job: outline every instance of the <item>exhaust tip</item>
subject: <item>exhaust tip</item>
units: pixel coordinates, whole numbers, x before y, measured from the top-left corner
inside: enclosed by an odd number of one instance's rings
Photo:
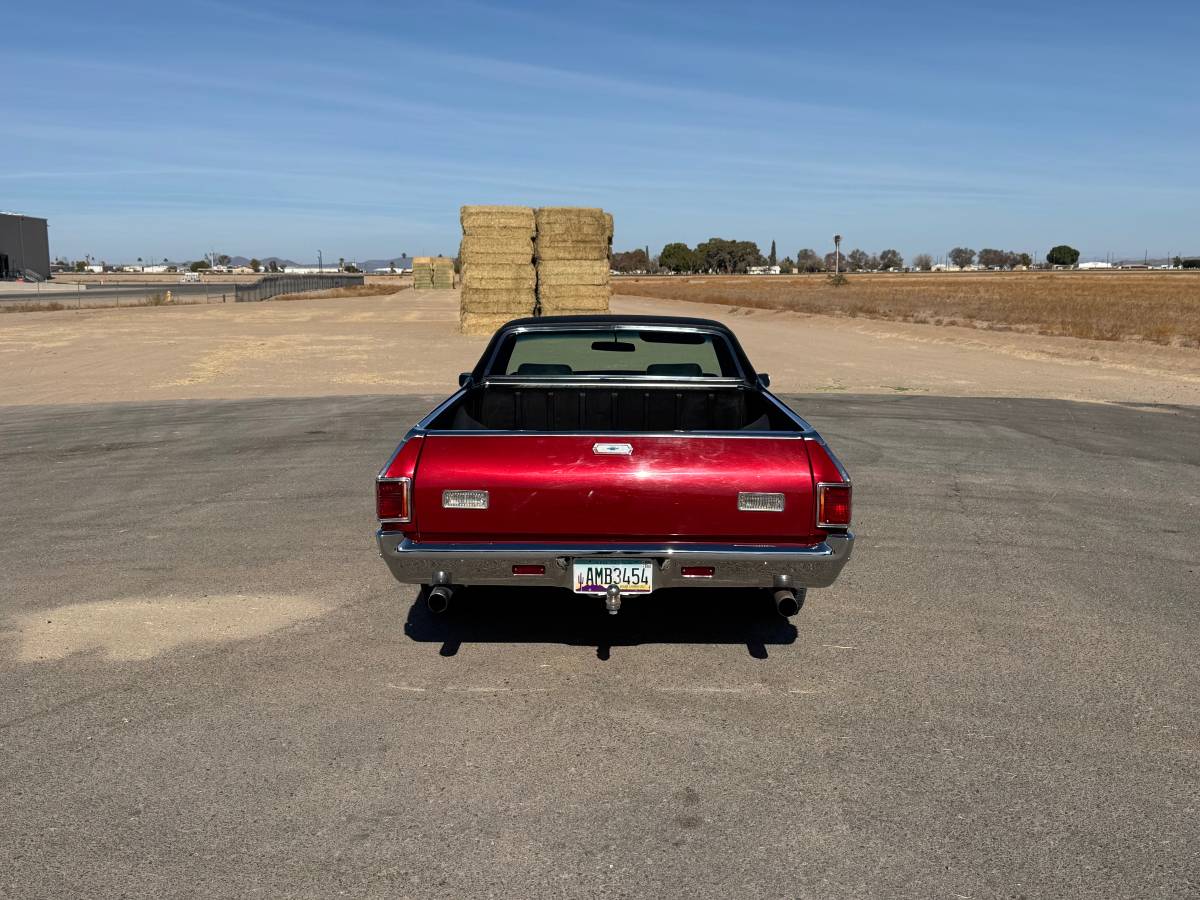
[[[436,614],[444,613],[449,607],[452,591],[449,587],[442,585],[438,585],[429,589],[426,598],[426,603],[429,610]]]
[[[798,596],[794,590],[789,588],[783,588],[774,591],[774,598],[777,610],[781,616],[788,617],[796,615],[803,605],[803,596]]]

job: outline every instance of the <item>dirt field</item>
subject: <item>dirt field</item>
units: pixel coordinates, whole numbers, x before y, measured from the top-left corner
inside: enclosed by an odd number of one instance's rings
[[[347,395],[367,393],[424,393],[442,396],[455,385],[457,374],[472,367],[487,339],[457,333],[457,291],[404,291],[389,296],[304,300],[298,302],[65,311],[6,317],[0,327],[0,404],[20,404]],[[779,392],[914,393],[951,396],[1003,396],[1200,405],[1200,352],[1141,343],[1120,343],[804,314],[617,296],[612,306],[616,312],[697,315],[722,319],[734,328],[757,367],[770,373]]]
[[[1200,347],[1200,272],[1102,272],[852,274],[843,286],[832,286],[827,275],[662,277],[618,280],[613,288],[625,294],[756,308],[779,309],[940,325],[963,325],[981,329],[1076,337],[1094,340],[1136,340],[1176,346]]]

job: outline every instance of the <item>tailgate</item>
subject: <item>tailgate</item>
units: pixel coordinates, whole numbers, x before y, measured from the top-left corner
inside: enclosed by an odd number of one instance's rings
[[[705,541],[714,542],[811,543],[821,538],[815,527],[813,484],[806,442],[801,439],[668,436],[429,435],[425,439],[413,491],[419,541],[635,542]],[[784,511],[740,511],[738,492],[783,493]],[[443,491],[488,491],[487,509],[443,508]],[[619,452],[612,444],[629,444],[628,456]]]

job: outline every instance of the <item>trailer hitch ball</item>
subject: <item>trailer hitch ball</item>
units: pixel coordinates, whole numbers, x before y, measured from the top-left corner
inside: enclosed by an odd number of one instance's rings
[[[605,601],[607,610],[610,615],[616,615],[619,611],[621,607],[621,594],[619,586],[615,584],[612,584],[607,588]]]

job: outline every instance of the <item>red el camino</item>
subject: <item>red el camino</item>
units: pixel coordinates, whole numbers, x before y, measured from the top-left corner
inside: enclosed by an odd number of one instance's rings
[[[639,316],[532,317],[509,322],[494,335],[473,372],[460,375],[460,388],[409,432],[376,479],[379,552],[398,581],[423,585],[430,609],[444,612],[457,586],[522,584],[559,587],[600,598],[616,614],[624,598],[670,587],[757,587],[771,592],[782,615],[797,613],[809,587],[829,586],[852,553],[850,476],[817,432],[768,390],[769,377],[755,371],[733,334],[719,322],[699,319]]]

